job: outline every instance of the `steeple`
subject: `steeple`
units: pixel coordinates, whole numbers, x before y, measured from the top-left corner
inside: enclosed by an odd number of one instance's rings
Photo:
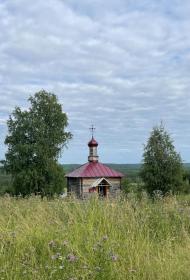
[[[98,142],[94,139],[94,131],[95,129],[93,125],[92,126],[90,129],[92,133],[92,137],[88,144],[89,148],[89,152],[88,161],[91,162],[98,162],[98,158],[97,151]]]

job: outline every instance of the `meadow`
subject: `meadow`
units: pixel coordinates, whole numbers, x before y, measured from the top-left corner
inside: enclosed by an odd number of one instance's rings
[[[35,197],[25,199],[6,196],[0,198],[0,280],[59,279],[71,280],[94,279],[116,280],[135,279],[149,280],[162,279],[169,280],[190,279],[190,196],[179,197],[171,196],[163,198],[159,196],[154,200],[150,200],[145,194],[138,200],[133,194],[129,194],[127,198],[122,197],[114,200],[100,200],[95,197],[88,201],[77,200],[72,198],[48,200]]]

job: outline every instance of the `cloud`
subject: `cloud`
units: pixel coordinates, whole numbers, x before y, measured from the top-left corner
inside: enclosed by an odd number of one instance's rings
[[[56,93],[69,117],[69,128],[75,136],[68,148],[63,154],[61,162],[84,162],[88,153],[86,144],[90,135],[88,128],[92,122],[97,126],[96,136],[100,143],[100,150],[101,160],[107,162],[140,162],[142,153],[142,145],[147,139],[150,129],[162,119],[165,123],[168,130],[175,135],[177,149],[181,152],[184,159],[188,161],[187,149],[190,138],[188,121],[190,117],[190,80],[189,76],[190,66],[190,38],[189,31],[190,21],[189,17],[190,5],[189,0],[184,0],[182,5],[180,0],[120,0],[92,1],[56,0],[38,1],[29,3],[24,0],[7,1],[0,2],[0,120],[1,146],[0,157],[4,156],[5,149],[3,143],[6,132],[5,121],[15,106],[27,107],[27,97],[42,88]]]

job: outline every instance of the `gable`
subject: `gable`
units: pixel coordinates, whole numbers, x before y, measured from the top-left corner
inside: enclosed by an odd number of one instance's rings
[[[108,185],[110,185],[112,188],[112,185],[109,181],[109,180],[103,177],[104,178],[100,178],[95,181],[92,185],[92,187],[96,187],[97,186],[104,181],[106,181]]]

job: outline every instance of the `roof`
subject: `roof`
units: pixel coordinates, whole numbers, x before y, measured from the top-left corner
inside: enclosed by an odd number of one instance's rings
[[[73,177],[84,178],[88,178],[109,177],[116,177],[116,178],[120,177],[120,178],[124,176],[122,173],[116,171],[101,163],[97,162],[89,162],[83,165],[71,172],[67,174],[66,173],[66,177]]]
[[[98,142],[92,137],[93,138],[89,141],[88,145],[89,147],[92,146],[98,146]]]

